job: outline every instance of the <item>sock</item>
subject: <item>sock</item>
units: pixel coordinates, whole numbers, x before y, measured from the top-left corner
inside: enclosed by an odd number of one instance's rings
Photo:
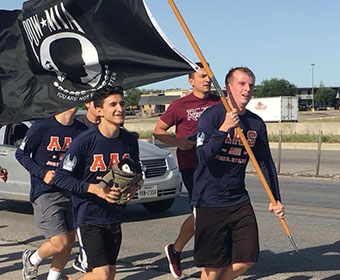
[[[38,251],[38,250],[34,252],[29,259],[29,261],[30,261],[32,265],[37,266],[42,262],[42,258],[39,256]]]
[[[61,272],[53,271],[55,270],[50,269],[47,277],[47,280],[58,280],[61,274]]]

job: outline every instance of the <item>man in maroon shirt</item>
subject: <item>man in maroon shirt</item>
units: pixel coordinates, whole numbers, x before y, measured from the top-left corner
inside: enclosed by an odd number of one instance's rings
[[[220,98],[216,95],[210,94],[211,82],[206,72],[201,63],[197,63],[200,69],[190,74],[188,80],[193,89],[191,94],[173,101],[157,123],[154,129],[153,134],[155,138],[167,144],[177,147],[177,159],[184,184],[188,192],[190,203],[193,187],[193,174],[198,161],[195,151],[195,136],[200,115],[209,107],[220,103]],[[176,278],[181,277],[180,253],[184,247],[194,234],[194,218],[192,213],[183,223],[179,234],[174,244],[169,244],[164,248],[169,262],[169,267],[172,275]],[[173,126],[176,128],[176,135],[174,136],[169,134],[167,130]]]

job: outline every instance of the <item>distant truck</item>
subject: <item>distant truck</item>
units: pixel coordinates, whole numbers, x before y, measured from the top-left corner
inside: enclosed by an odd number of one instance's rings
[[[298,118],[298,97],[294,96],[282,96],[278,97],[274,97],[252,98],[246,108],[259,116],[266,122],[297,122]]]

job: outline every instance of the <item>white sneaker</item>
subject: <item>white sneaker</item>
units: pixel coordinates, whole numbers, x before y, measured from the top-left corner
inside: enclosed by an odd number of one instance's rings
[[[25,250],[23,253],[22,258],[23,264],[22,275],[24,280],[36,280],[37,278],[38,270],[38,266],[36,266],[32,265],[29,259],[30,257],[34,252],[33,250]]]

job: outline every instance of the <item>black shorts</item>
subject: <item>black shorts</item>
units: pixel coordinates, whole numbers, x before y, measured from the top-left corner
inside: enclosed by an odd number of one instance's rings
[[[219,268],[224,267],[232,263],[236,263],[257,262],[259,253],[258,228],[254,212],[250,200],[239,204],[225,207],[219,207],[213,208],[203,207],[195,208],[195,237],[194,258],[196,267],[206,267]]]
[[[193,168],[189,169],[185,169],[181,171],[182,180],[188,192],[189,200],[189,204],[190,202],[192,197],[193,187],[193,178],[195,169]]]
[[[121,227],[119,222],[114,224],[102,225],[88,225],[79,227],[77,230],[80,246],[82,250],[82,262],[85,268],[86,267],[88,271],[92,271],[93,268],[109,265],[115,265],[118,255],[120,248],[122,238]]]

